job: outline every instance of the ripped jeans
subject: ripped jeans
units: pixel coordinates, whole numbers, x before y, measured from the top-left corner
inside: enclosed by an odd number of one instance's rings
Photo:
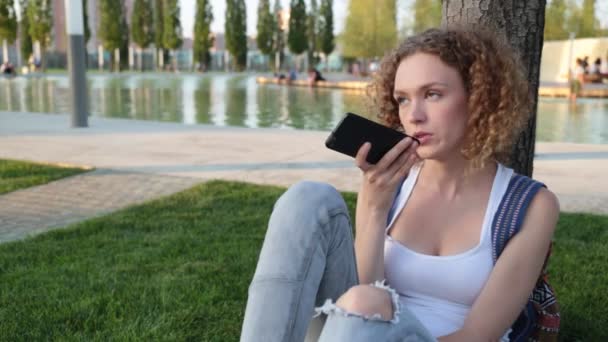
[[[289,342],[314,341],[328,342],[351,341],[436,341],[410,311],[400,305],[396,292],[381,281],[371,285],[387,290],[391,294],[394,315],[391,320],[383,320],[379,314],[367,316],[352,312],[348,312],[333,303],[351,287],[358,284],[358,279],[351,226],[346,205],[339,192],[327,184],[311,182],[299,182],[288,189],[275,204],[254,276],[249,288],[249,293],[241,335],[241,342],[266,341],[272,342],[279,341]]]

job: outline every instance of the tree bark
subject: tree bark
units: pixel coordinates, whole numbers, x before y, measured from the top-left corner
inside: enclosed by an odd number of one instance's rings
[[[117,47],[114,51],[114,66],[115,72],[119,72],[121,71],[120,62],[120,49],[118,48]]]
[[[526,127],[519,137],[513,148],[511,158],[511,167],[518,173],[531,176],[533,171],[533,164],[535,145],[536,121],[540,68],[540,64],[542,51],[546,0],[443,0],[443,8],[442,25],[448,27],[461,24],[483,27],[491,27],[499,33],[505,34],[510,44],[519,54],[530,84],[530,93],[532,100],[531,115]]]
[[[158,49],[158,68],[160,71],[164,71],[164,49],[160,48],[162,49]]]
[[[138,68],[140,72],[143,72],[143,50],[140,46],[140,48],[138,48]]]

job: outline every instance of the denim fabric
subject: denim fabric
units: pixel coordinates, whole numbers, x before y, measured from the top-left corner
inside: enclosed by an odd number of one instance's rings
[[[376,315],[369,317],[344,311],[333,304],[344,293],[358,282],[351,225],[346,204],[338,191],[328,184],[304,181],[294,184],[277,201],[269,221],[268,228],[254,276],[249,288],[249,293],[241,335],[241,342],[266,341],[300,342],[306,340],[315,342],[320,333],[319,341],[368,341],[372,339],[378,341],[436,341],[408,310],[399,307],[398,297],[394,291],[382,283],[372,284],[385,289],[391,293],[395,315],[391,321],[384,321]],[[312,323],[316,308],[317,316]]]

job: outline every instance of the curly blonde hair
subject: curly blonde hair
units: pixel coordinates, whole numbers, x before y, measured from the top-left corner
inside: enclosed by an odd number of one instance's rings
[[[502,39],[478,29],[474,30],[464,27],[444,29],[430,29],[417,35],[411,36],[383,58],[379,69],[368,89],[370,110],[389,126],[399,130],[403,130],[399,117],[399,106],[393,96],[396,70],[403,59],[416,53],[426,53],[438,56],[444,63],[456,69],[462,78],[468,98],[468,114],[467,131],[461,151],[464,157],[471,161],[472,167],[483,167],[489,159],[508,164],[512,146],[528,119],[531,111],[531,99],[528,82],[519,59]]]

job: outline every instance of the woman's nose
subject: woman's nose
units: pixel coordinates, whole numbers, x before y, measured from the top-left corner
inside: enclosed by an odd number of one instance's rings
[[[409,108],[404,109],[405,118],[401,118],[410,123],[418,123],[426,121],[426,109],[423,101],[412,101],[408,107]]]

